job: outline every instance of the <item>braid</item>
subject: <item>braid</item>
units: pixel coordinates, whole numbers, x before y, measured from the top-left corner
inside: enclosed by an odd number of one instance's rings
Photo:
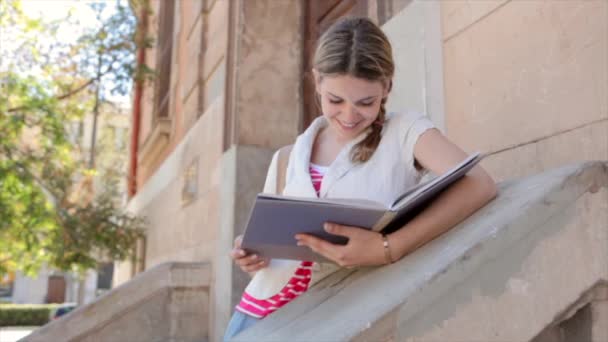
[[[353,147],[351,154],[351,160],[355,163],[362,163],[368,161],[371,157],[375,151],[380,142],[381,138],[381,134],[383,126],[385,120],[385,116],[386,112],[385,105],[387,99],[386,97],[382,99],[380,108],[379,113],[377,119],[371,126],[372,130],[366,138]]]

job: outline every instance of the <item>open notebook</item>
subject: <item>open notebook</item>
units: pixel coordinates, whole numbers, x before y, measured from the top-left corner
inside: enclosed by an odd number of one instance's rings
[[[315,261],[328,261],[323,257],[313,252],[308,247],[296,245],[295,234],[306,233],[314,235],[336,244],[346,244],[347,238],[330,234],[323,230],[323,223],[330,222],[360,227],[386,233],[392,232],[402,227],[427,206],[443,191],[463,176],[484,157],[479,153],[475,153],[444,174],[412,187],[397,197],[389,207],[373,201],[357,199],[303,198],[259,193],[255,200],[243,238],[241,247],[251,253],[255,253],[265,257],[287,259]]]

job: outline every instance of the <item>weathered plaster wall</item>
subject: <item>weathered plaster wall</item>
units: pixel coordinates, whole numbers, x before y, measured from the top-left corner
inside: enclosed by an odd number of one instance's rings
[[[493,154],[482,164],[498,179],[507,179],[534,173],[573,161],[595,159],[608,160],[608,52],[608,2],[601,0],[579,1],[481,1],[455,0],[441,2],[444,60],[446,118],[448,136],[468,151],[479,150]]]

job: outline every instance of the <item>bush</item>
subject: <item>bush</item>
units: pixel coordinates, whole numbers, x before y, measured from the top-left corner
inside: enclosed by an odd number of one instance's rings
[[[0,304],[0,327],[5,326],[41,326],[49,322],[51,315],[60,306],[56,304]]]

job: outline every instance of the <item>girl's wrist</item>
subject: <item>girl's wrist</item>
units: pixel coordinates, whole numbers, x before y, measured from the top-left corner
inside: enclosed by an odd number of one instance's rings
[[[409,253],[410,249],[409,245],[410,245],[409,241],[410,235],[405,233],[405,229],[401,229],[386,235],[386,239],[387,239],[390,250],[390,254],[393,263],[399,260]]]
[[[383,242],[384,262],[385,265],[391,264],[396,260],[393,258],[393,254],[391,250],[391,245],[389,239],[389,235],[387,234],[381,234],[382,242]]]

